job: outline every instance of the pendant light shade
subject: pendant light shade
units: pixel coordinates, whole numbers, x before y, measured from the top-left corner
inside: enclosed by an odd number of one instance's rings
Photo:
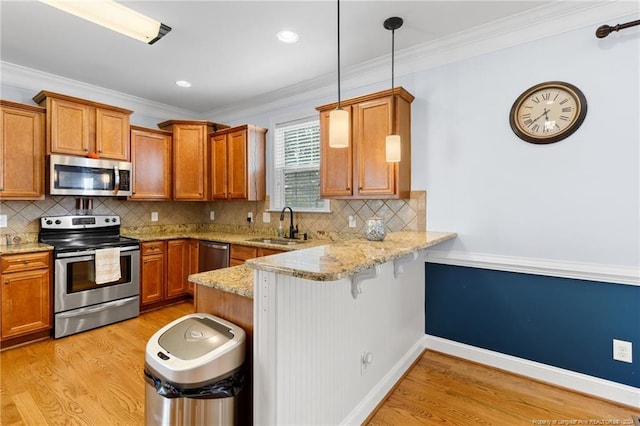
[[[401,162],[401,136],[393,134],[386,136],[385,146],[386,154],[386,162]]]
[[[349,115],[348,111],[341,108],[340,99],[340,26],[340,0],[337,0],[337,56],[338,98],[337,108],[329,113],[329,147],[334,148],[346,148],[349,144]]]
[[[333,148],[345,148],[349,146],[349,112],[341,108],[330,111],[329,118],[329,145]]]
[[[401,162],[401,139],[400,135],[395,134],[396,112],[394,85],[394,72],[395,30],[399,28],[403,25],[403,19],[399,17],[392,17],[385,20],[383,25],[385,29],[392,31],[392,79],[392,91],[391,89],[392,102],[391,106],[392,110],[392,117],[391,134],[386,137],[385,145],[386,157],[387,162]]]

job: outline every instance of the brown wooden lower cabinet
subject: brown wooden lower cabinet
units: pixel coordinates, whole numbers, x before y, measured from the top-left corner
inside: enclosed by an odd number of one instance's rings
[[[142,312],[189,298],[188,279],[191,264],[190,239],[177,239],[175,240],[143,242],[141,246],[140,307]]]
[[[275,249],[265,248],[261,248],[236,244],[232,244],[230,250],[230,266],[235,266],[244,264],[246,260],[254,258],[281,253],[285,251]]]
[[[11,345],[49,336],[52,324],[51,272],[50,274],[51,252],[36,252],[2,256],[0,272],[0,289],[1,309],[0,314],[1,332],[0,336],[3,348]]]

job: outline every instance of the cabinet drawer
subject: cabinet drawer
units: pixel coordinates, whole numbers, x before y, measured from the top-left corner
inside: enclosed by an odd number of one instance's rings
[[[1,265],[1,273],[9,273],[23,271],[46,268],[49,268],[50,264],[50,252],[38,252],[36,253],[29,253],[12,255],[2,256]]]
[[[257,255],[259,257],[267,256],[271,255],[284,253],[284,251],[275,249],[265,248],[258,248]]]
[[[166,245],[164,241],[155,241],[153,242],[146,242],[141,244],[141,255],[159,254],[165,252],[165,245]]]
[[[253,247],[233,244],[231,246],[230,257],[234,259],[240,260],[244,260],[251,259],[257,257],[257,248]]]

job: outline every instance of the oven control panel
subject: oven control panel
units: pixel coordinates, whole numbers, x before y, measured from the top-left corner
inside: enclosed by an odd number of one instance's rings
[[[78,215],[75,216],[72,215],[68,216],[55,216],[41,217],[41,228],[48,229],[72,229],[95,228],[120,225],[120,217],[116,215],[88,215],[90,216]]]

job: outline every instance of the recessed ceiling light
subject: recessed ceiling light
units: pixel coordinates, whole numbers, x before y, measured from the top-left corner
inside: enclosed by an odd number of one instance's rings
[[[299,38],[298,34],[292,31],[288,30],[281,30],[283,31],[279,31],[276,35],[278,39],[279,40],[285,43],[295,43],[297,42]]]
[[[186,88],[191,87],[191,83],[187,81],[183,80],[177,80],[175,84],[180,87],[182,87]]]

